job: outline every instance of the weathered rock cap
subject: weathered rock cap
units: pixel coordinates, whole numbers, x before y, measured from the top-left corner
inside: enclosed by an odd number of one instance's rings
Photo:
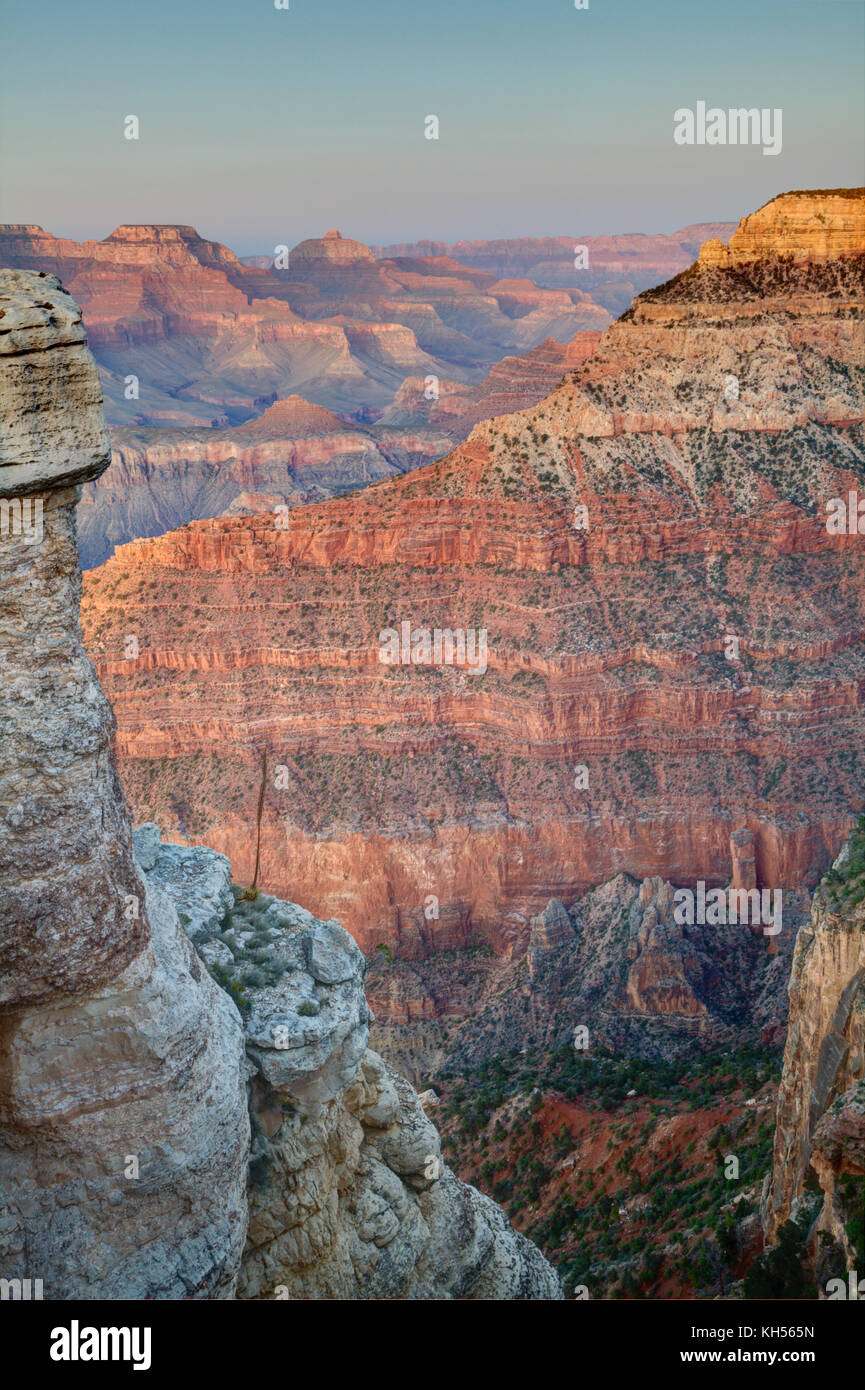
[[[326,262],[336,266],[359,262],[375,263],[375,256],[369,247],[359,241],[343,237],[339,231],[334,229],[326,233],[324,237],[304,240],[291,250],[290,257],[291,265],[298,260],[305,262]]]
[[[88,348],[80,309],[55,276],[33,271],[0,269],[0,496],[11,497],[75,485],[99,476],[110,463],[110,445],[102,408],[102,393],[96,366]]]
[[[698,264],[702,269],[718,266],[727,268],[781,256],[796,261],[818,262],[865,254],[865,188],[789,192],[772,199],[755,212],[744,217],[726,245],[717,238],[709,239],[700,249]]]

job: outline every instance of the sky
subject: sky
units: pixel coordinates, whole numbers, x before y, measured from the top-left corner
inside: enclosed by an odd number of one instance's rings
[[[244,254],[265,253],[335,227],[371,245],[407,241],[671,231],[691,222],[734,221],[784,190],[865,184],[865,2],[855,0],[589,0],[585,10],[566,0],[290,0],[288,9],[258,0],[0,0],[0,46],[5,57],[0,107],[0,222],[37,222],[57,236],[102,238],[121,223],[184,223]],[[679,145],[673,139],[675,111],[708,106],[782,109],[781,153],[764,156],[761,146]],[[125,139],[125,120],[138,116],[139,140]],[[426,117],[438,117],[439,139],[425,138]]]

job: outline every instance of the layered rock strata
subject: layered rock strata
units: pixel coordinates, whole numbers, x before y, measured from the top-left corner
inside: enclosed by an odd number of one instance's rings
[[[423,465],[448,453],[482,418],[532,405],[549,393],[567,372],[589,356],[601,335],[582,331],[568,345],[549,340],[525,354],[506,357],[477,385],[444,379],[408,376],[385,411],[368,411],[369,422],[361,426],[294,395],[274,402],[258,416],[240,425],[202,429],[119,427],[112,430],[112,464],[108,470],[84,488],[78,518],[82,564],[86,568],[105,562],[116,544],[162,533],[193,519],[261,511],[276,516],[276,509],[322,500]]]
[[[361,244],[332,231],[259,268],[242,264],[229,249],[183,226],[123,226],[99,243],[54,238],[35,226],[0,226],[0,264],[59,274],[83,307],[91,348],[97,357],[113,433],[112,468],[85,488],[79,520],[83,566],[103,563],[116,543],[161,533],[192,519],[319,500],[440,458],[463,439],[481,415],[532,404],[556,384],[569,363],[566,342],[581,328],[593,342],[610,316],[579,291],[542,290],[526,279],[508,283],[445,258],[381,263]],[[489,384],[479,378],[507,352],[531,350],[542,343],[543,351],[524,368],[513,357]],[[438,397],[451,404],[438,419],[428,406]]]
[[[275,398],[295,394],[341,412],[387,405],[406,376],[431,374],[471,382],[507,351],[530,349],[551,335],[565,342],[579,329],[603,329],[610,315],[577,288],[572,291],[498,285],[498,276],[447,259],[378,261],[365,246],[334,233],[271,256],[264,267],[243,265],[228,247],[201,237],[192,226],[123,225],[102,240],[79,242],[53,236],[34,225],[0,225],[0,266],[57,273],[84,309],[90,344],[101,370],[110,423],[137,426],[203,426],[240,423]]]
[[[84,585],[87,640],[118,713],[121,767],[135,805],[173,835],[210,841],[251,878],[257,766],[266,747],[273,776],[265,794],[261,860],[267,886],[348,923],[367,952],[384,941],[408,958],[484,937],[505,950],[504,922],[529,921],[554,896],[567,903],[620,872],[690,884],[812,888],[842,844],[861,801],[865,544],[858,526],[829,529],[830,502],[865,494],[863,426],[863,240],[850,235],[852,197],[799,194],[777,219],[772,253],[733,267],[700,261],[666,285],[646,293],[537,407],[481,423],[450,456],[409,476],[383,481],[350,498],[293,510],[284,529],[267,516],[210,521],[123,548]],[[485,634],[485,661],[435,662],[434,631]],[[797,230],[837,216],[844,225],[818,244]],[[396,664],[381,634],[406,632]],[[139,656],[124,656],[124,635],[138,634]]]
[[[686,226],[670,234],[632,234],[536,238],[512,238],[487,241],[462,241],[452,244],[430,241],[398,244],[376,248],[376,253],[384,258],[448,256],[465,265],[484,270],[501,277],[530,277],[538,286],[562,288],[571,287],[590,293],[594,300],[616,315],[626,309],[634,295],[679,273],[690,264],[703,242],[712,237],[725,241],[735,229],[735,222]]]
[[[797,929],[808,917],[809,895],[790,895],[784,902],[777,933],[767,934],[753,921],[681,922],[675,917],[676,887],[660,877],[638,882],[623,873],[578,899],[569,910],[555,898],[527,924],[505,923],[506,953],[455,951],[406,962],[377,951],[371,960],[368,991],[375,1014],[374,1043],[399,1069],[419,1078],[440,1071],[473,1071],[496,1058],[528,1047],[542,1053],[575,1046],[595,1055],[600,1047],[620,1055],[665,1061],[743,1044],[776,1046],[785,1034],[790,963]],[[581,1041],[574,1030],[586,1031]]]
[[[757,211],[742,220],[725,245],[721,237],[711,237],[700,249],[700,263],[729,267],[744,266],[783,254],[800,263],[829,262],[861,253],[865,234],[865,201],[859,188],[811,194],[789,193],[771,200]]]
[[[112,467],[85,489],[78,515],[83,567],[104,563],[116,545],[137,537],[157,535],[193,519],[229,513],[263,511],[275,517],[276,509],[322,499],[402,471],[402,443],[410,444],[411,458],[419,446],[427,458],[447,451],[453,441],[440,428],[424,430],[423,439],[390,431],[388,444],[322,407],[295,396],[271,404],[258,416],[241,425],[206,429],[123,427],[112,430]]]

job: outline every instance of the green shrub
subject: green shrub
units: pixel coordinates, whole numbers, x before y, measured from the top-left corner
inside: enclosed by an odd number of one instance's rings
[[[807,1231],[792,1221],[788,1221],[781,1227],[777,1244],[758,1257],[745,1277],[744,1292],[746,1299],[803,1300],[816,1298],[816,1290],[804,1265]]]

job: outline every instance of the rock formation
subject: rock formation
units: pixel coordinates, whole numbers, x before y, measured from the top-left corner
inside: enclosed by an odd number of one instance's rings
[[[377,255],[387,258],[447,256],[500,277],[530,277],[535,284],[549,288],[573,288],[587,293],[612,313],[622,313],[635,294],[672,277],[689,266],[703,242],[712,237],[725,241],[735,229],[735,222],[687,226],[669,235],[638,234],[536,238],[514,238],[486,241],[460,241],[453,244],[425,241],[376,248]]]
[[[593,345],[610,316],[580,291],[540,289],[530,281],[508,282],[445,258],[379,262],[368,248],[334,231],[307,241],[260,267],[245,266],[226,246],[203,239],[188,226],[122,226],[102,241],[78,242],[52,237],[37,226],[0,225],[0,265],[58,273],[83,307],[91,347],[100,369],[113,445],[112,469],[84,489],[79,525],[83,567],[104,562],[116,543],[156,535],[191,520],[227,513],[239,498],[264,497],[241,510],[317,501],[446,455],[482,416],[536,403],[588,349],[588,341],[570,352],[566,344],[579,329]],[[538,344],[542,351],[523,368],[519,356],[498,364],[503,352],[532,352]],[[438,419],[426,397],[450,401]],[[490,365],[498,369],[490,383],[478,379]]]
[[[250,1164],[250,1224],[237,1295],[242,1298],[341,1299],[556,1298],[560,1287],[551,1268],[531,1244],[511,1228],[496,1204],[456,1179],[442,1160],[440,1138],[411,1087],[368,1048],[370,1013],[364,993],[365,961],[351,937],[336,921],[321,922],[299,907],[261,894],[251,901],[232,888],[229,861],[209,850],[160,844],[157,828],[148,824],[135,833],[139,858],[149,880],[171,895],[203,960],[241,1006],[251,1069],[250,1101],[254,1136]],[[194,904],[200,909],[193,918],[184,910]]]
[[[2,656],[0,795],[0,1279],[41,1282],[44,1299],[411,1298],[558,1298],[561,1288],[552,1268],[491,1201],[457,1181],[441,1161],[440,1142],[412,1090],[369,1050],[364,960],[348,932],[287,903],[232,891],[228,860],[208,850],[164,847],[153,825],[137,833],[139,870],[110,744],[114,720],[80,642],[75,508],[82,482],[108,465],[108,450],[95,367],[87,351],[79,309],[53,276],[0,271],[0,365],[4,406],[0,449],[0,637]]]
[[[800,263],[819,263],[859,254],[865,241],[865,202],[861,190],[851,189],[812,194],[790,193],[773,199],[756,212],[743,219],[730,237],[726,247],[718,236],[708,239],[700,252],[700,261],[705,265],[744,266],[782,255]]]
[[[109,458],[98,383],[77,307],[51,275],[0,271],[0,366],[3,396],[3,430],[0,450],[0,646],[2,657],[0,792],[0,1277],[42,1279],[46,1299],[232,1297],[246,1229],[245,1181],[249,1132],[241,1065],[243,1037],[235,1011],[200,966],[163,895],[145,890],[134,864],[129,826],[110,746],[114,720],[81,644],[78,617],[80,585],[74,515],[80,483],[106,467]]]
[[[506,352],[529,350],[551,335],[565,342],[579,329],[603,329],[609,314],[583,293],[526,286],[515,300],[513,289],[495,285],[498,277],[445,259],[379,262],[365,246],[335,233],[305,242],[262,267],[244,265],[225,245],[204,239],[189,226],[121,226],[102,241],[77,242],[52,236],[36,226],[0,225],[0,266],[55,272],[83,307],[90,345],[100,368],[110,425],[192,427],[240,423],[273,399],[295,394],[340,412],[386,407],[406,376],[431,374],[471,382]]]
[[[379,413],[369,410],[370,422],[362,427],[297,396],[279,400],[242,425],[202,429],[130,427],[113,428],[111,468],[84,488],[78,515],[79,542],[84,569],[107,560],[116,544],[142,537],[158,535],[192,520],[230,513],[265,511],[321,500],[438,459],[464,439],[479,419],[536,404],[596,347],[599,333],[579,332],[569,345],[550,339],[526,354],[504,357],[477,386],[440,378],[432,401],[426,377],[406,377],[389,407]]]
[[[773,1172],[763,1197],[763,1221],[767,1242],[773,1244],[783,1223],[795,1214],[815,1186],[822,1197],[809,1237],[821,1292],[827,1280],[855,1267],[854,1244],[847,1232],[847,1223],[865,1210],[865,817],[859,825],[814,896],[811,917],[798,933],[790,983],[790,1017],[778,1103]],[[856,1179],[849,1194],[844,1194],[845,1177]]]
[[[319,266],[326,272],[335,267],[339,268],[364,262],[373,263],[375,258],[372,251],[362,243],[343,237],[339,231],[335,229],[328,232],[321,238],[308,239],[298,244],[291,252],[291,266],[301,269],[301,279],[303,274],[315,274]]]
[[[134,805],[173,836],[214,843],[250,878],[255,768],[265,745],[274,769],[262,826],[262,878],[269,888],[347,923],[367,952],[383,941],[407,959],[486,938],[498,952],[510,949],[504,928],[512,917],[526,924],[554,897],[566,903],[619,873],[686,884],[812,888],[841,845],[861,804],[865,547],[857,531],[829,532],[827,503],[865,489],[861,386],[863,250],[825,260],[796,256],[798,228],[838,214],[847,246],[850,197],[797,194],[800,216],[779,218],[774,254],[735,268],[701,261],[663,287],[646,292],[539,406],[483,422],[446,458],[409,476],[385,480],[350,498],[292,510],[283,530],[268,516],[209,521],[124,547],[84,584],[87,641],[118,714],[121,769]],[[486,671],[423,661],[423,630],[486,632]],[[420,632],[416,659],[394,665],[381,659],[382,631]],[[138,634],[139,656],[123,654],[128,632]]]
[[[123,428],[112,429],[112,466],[84,490],[79,511],[79,532],[83,566],[87,568],[107,560],[115,545],[137,537],[157,535],[193,519],[235,512],[266,511],[275,516],[277,507],[319,500],[402,471],[399,443],[383,446],[369,430],[350,425],[328,410],[295,396],[271,404],[262,414],[238,426],[207,429]],[[428,432],[424,444],[439,455],[450,447],[451,439],[440,430]]]
[[[503,956],[455,951],[408,962],[378,953],[371,959],[368,992],[375,1013],[374,1046],[415,1079],[436,1073],[446,1060],[449,1069],[470,1071],[525,1047],[547,1052],[572,1046],[576,1025],[587,1028],[593,1052],[600,1047],[626,1057],[670,1061],[714,1049],[773,1042],[784,1034],[791,955],[798,927],[808,916],[808,895],[792,895],[785,901],[782,928],[776,937],[764,936],[759,925],[679,923],[674,916],[675,886],[659,878],[637,881],[623,874],[581,896],[569,911],[556,899],[523,928],[514,920],[502,927],[510,948]]]
[[[476,385],[445,381],[439,383],[437,398],[426,399],[424,378],[407,378],[396,394],[391,405],[378,416],[376,424],[382,440],[391,440],[396,430],[417,429],[424,425],[437,427],[439,434],[446,430],[453,445],[465,438],[474,425],[493,416],[507,414],[538,404],[557,386],[563,376],[586,360],[596,348],[601,334],[582,330],[567,344],[561,344],[550,338],[527,353],[505,357],[493,366],[486,378]]]

